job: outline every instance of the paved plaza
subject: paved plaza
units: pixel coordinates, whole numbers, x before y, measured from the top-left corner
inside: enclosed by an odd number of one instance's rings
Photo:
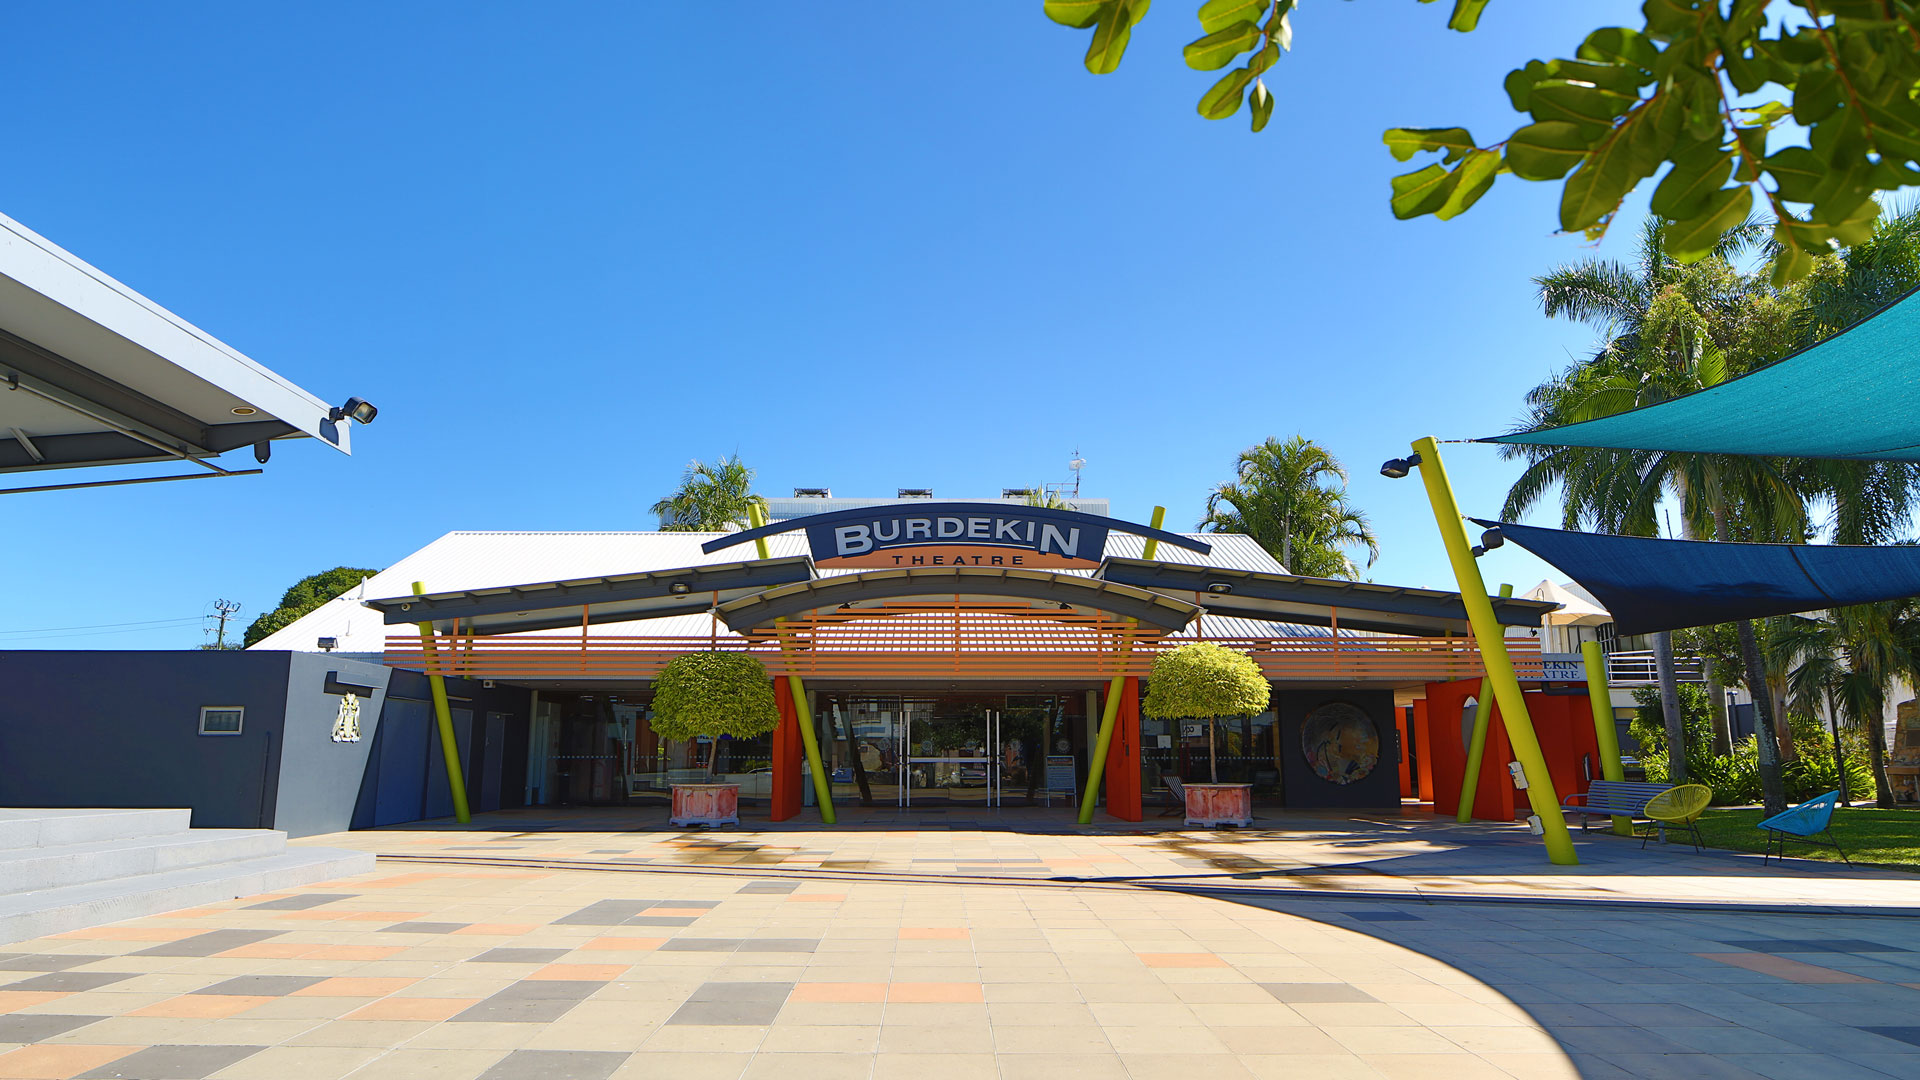
[[[1615,1077],[1920,1078],[1920,877],[1662,848],[1594,832],[1581,841],[1582,868],[1549,868],[1525,831],[1416,818],[1263,819],[1254,831],[1214,834],[1104,824],[1081,831],[1064,816],[847,813],[839,829],[794,823],[705,832],[665,829],[656,811],[482,814],[470,828],[439,823],[310,839],[383,854],[373,874],[0,947],[0,1078],[599,1080],[610,1078],[950,1078]]]

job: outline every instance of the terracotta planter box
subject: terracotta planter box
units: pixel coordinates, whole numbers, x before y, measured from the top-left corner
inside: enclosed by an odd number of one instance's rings
[[[710,826],[739,824],[738,804],[740,785],[731,783],[677,783],[672,785],[672,805],[670,823],[675,826],[705,825]]]
[[[1231,826],[1244,827],[1252,825],[1251,784],[1234,784],[1185,783],[1186,824],[1207,827]]]

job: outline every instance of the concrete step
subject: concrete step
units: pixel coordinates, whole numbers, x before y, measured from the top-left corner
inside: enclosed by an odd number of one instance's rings
[[[0,895],[40,890],[274,855],[286,850],[286,834],[272,830],[181,830],[168,834],[0,850]]]
[[[316,847],[297,847],[271,855],[64,886],[0,895],[0,944],[311,884],[373,871],[375,860],[371,853]]]
[[[83,843],[153,836],[186,831],[190,826],[191,811],[187,809],[111,809],[89,808],[66,809],[16,808],[0,807],[0,850]]]

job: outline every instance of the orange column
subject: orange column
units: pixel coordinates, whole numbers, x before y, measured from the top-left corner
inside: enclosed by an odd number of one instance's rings
[[[1129,675],[1122,683],[1120,706],[1115,721],[1115,730],[1105,769],[1106,808],[1109,815],[1124,821],[1141,821],[1143,817],[1141,783],[1139,694],[1139,677]]]
[[[783,679],[775,678],[774,683],[775,696],[779,709],[780,721],[773,734],[772,752],[770,815],[772,821],[790,820],[800,814],[802,802],[802,744],[798,718],[792,698]]]

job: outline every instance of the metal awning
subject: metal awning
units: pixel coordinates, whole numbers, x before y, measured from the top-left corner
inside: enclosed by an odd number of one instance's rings
[[[342,452],[349,451],[349,424],[326,402],[252,360],[4,215],[0,215],[0,472],[178,460],[204,465],[212,476],[226,472],[208,460],[228,451],[283,438],[314,437]]]
[[[1159,591],[1197,592],[1207,613],[1326,626],[1336,622],[1340,628],[1413,635],[1471,632],[1460,593],[1215,567],[1109,557],[1094,575],[1095,579]],[[1537,627],[1556,604],[1523,599],[1491,597],[1496,619],[1505,626]]]
[[[431,621],[437,633],[503,634],[703,612],[716,605],[771,588],[811,579],[814,571],[809,556],[677,568],[622,575],[576,579],[368,600],[365,605],[381,612],[387,625]]]
[[[743,633],[771,626],[773,621],[820,609],[909,597],[1009,598],[1048,601],[1135,619],[1147,626],[1169,633],[1184,628],[1202,609],[1196,604],[1130,585],[1069,574],[1019,569],[963,566],[959,567],[911,567],[870,570],[783,586],[721,604],[718,616],[734,631]]]

